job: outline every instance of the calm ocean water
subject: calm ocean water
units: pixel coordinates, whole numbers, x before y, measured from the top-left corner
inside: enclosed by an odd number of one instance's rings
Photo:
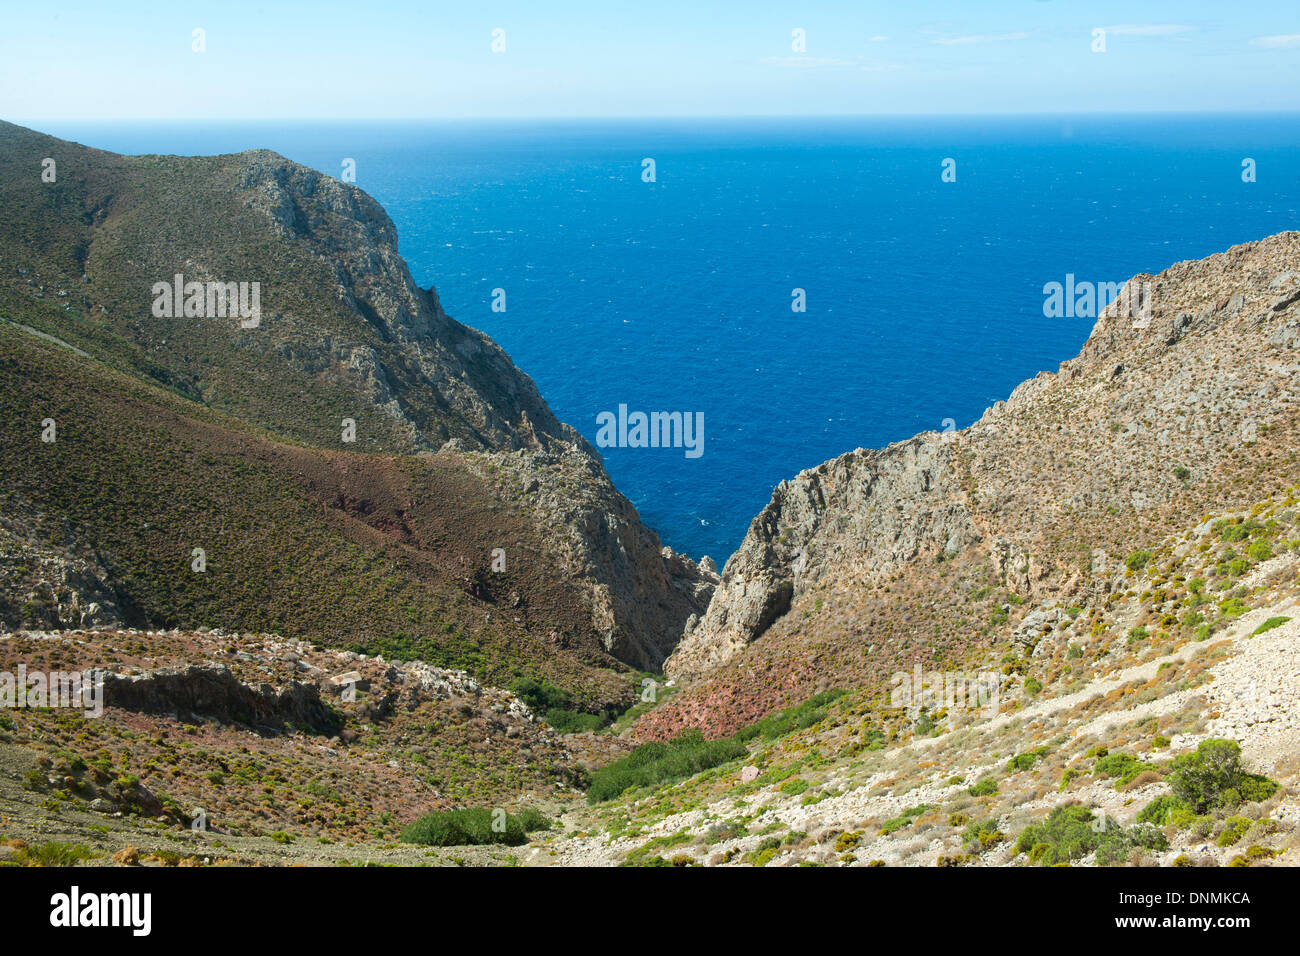
[[[534,379],[555,412],[595,443],[599,413],[619,410],[703,412],[703,455],[689,459],[681,448],[603,448],[609,473],[668,545],[724,562],[781,479],[856,447],[881,445],[951,421],[963,428],[1021,381],[1076,354],[1094,320],[1043,317],[1043,285],[1055,281],[1115,282],[1300,225],[1300,115],[1151,117],[662,121],[519,123],[129,125],[62,122],[43,127],[49,133],[119,152],[211,153],[265,147],[337,177],[345,158],[355,159],[357,183],[383,203],[398,226],[402,252],[419,284],[434,284],[448,313],[491,334]],[[1244,158],[1256,160],[1257,182],[1242,182]],[[940,181],[944,159],[956,160],[956,182]],[[794,288],[806,290],[806,312],[791,311]],[[642,160],[655,159],[656,182],[642,181]],[[505,289],[506,311],[491,309],[496,288]]]

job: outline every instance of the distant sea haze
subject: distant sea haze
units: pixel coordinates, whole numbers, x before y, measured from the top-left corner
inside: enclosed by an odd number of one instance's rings
[[[1300,225],[1300,115],[1247,117],[1197,116],[746,120],[173,125],[56,123],[43,131],[118,152],[198,154],[266,147],[337,177],[353,164],[356,183],[383,203],[398,227],[401,251],[421,286],[435,285],[449,314],[490,334],[535,381],[556,414],[596,445],[603,414],[627,409],[703,415],[709,426],[702,454],[617,441],[600,448],[613,480],[673,549],[724,562],[782,479],[858,447],[877,447],[923,431],[966,426],[1023,380],[1078,353],[1096,316],[1045,311],[1045,286],[1086,279],[1099,287]]]

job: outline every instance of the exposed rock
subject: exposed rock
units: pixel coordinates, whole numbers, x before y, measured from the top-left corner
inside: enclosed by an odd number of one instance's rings
[[[1228,483],[1221,469],[1241,468],[1243,442],[1258,462],[1275,446],[1285,455],[1300,379],[1296,326],[1286,322],[1293,293],[1275,294],[1300,268],[1300,233],[1287,232],[1195,262],[1178,263],[1158,276],[1138,275],[1101,315],[1079,356],[1018,386],[1007,401],[994,403],[975,424],[959,432],[923,434],[880,450],[853,451],[781,483],[728,563],[707,611],[664,666],[674,676],[698,678],[759,640],[781,614],[815,592],[838,598],[889,579],[898,572],[969,551],[984,555],[997,579],[1026,599],[1068,592],[1079,578],[1077,547],[1120,549],[1137,537],[1267,490]],[[1150,308],[1138,323],[1121,311],[1141,291]],[[783,641],[801,632],[798,620],[790,620]],[[1173,466],[1181,462],[1189,469],[1186,482]]]
[[[224,723],[238,723],[262,731],[281,732],[286,724],[328,735],[337,730],[337,718],[321,703],[317,685],[293,682],[280,691],[268,683],[256,687],[239,681],[223,664],[194,664],[189,666],[164,668],[140,676],[102,672],[105,705],[149,713],[174,715],[183,720],[215,719]]]

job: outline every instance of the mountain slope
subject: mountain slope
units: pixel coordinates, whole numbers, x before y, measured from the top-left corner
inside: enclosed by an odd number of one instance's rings
[[[432,290],[418,289],[398,253],[394,227],[379,205],[359,190],[264,151],[212,157],[118,156],[0,123],[0,311],[6,341],[4,451],[15,508],[36,507],[38,521],[22,520],[14,564],[46,565],[68,539],[84,552],[73,576],[94,586],[69,602],[116,608],[133,623],[194,625],[246,615],[294,634],[327,634],[336,644],[382,640],[419,644],[479,622],[457,652],[491,677],[520,670],[565,673],[574,692],[609,702],[610,676],[624,665],[657,670],[690,614],[702,611],[712,583],[693,563],[668,552],[611,484],[594,450],[550,412],[533,384],[488,337],[447,317]],[[258,316],[160,315],[158,283],[258,283]],[[10,573],[4,601],[10,626],[50,624],[50,582]],[[239,563],[224,568],[239,579],[198,590],[179,545],[204,537]],[[395,548],[403,559],[362,604],[338,599],[348,561],[377,564]],[[530,640],[484,636],[488,619],[534,634]],[[46,417],[62,431],[53,445],[39,441]],[[399,611],[380,595],[412,586]],[[506,573],[491,571],[494,549],[505,550]],[[574,676],[592,666],[612,669],[600,679]],[[315,574],[302,593],[283,583]],[[44,159],[54,160],[55,181],[42,179]],[[529,474],[513,485],[500,479],[522,469]],[[65,553],[54,577],[72,575]],[[340,537],[362,550],[335,549]],[[91,621],[79,612],[65,626]]]
[[[969,428],[945,435],[927,433],[881,450],[857,450],[781,484],[726,567],[707,612],[687,633],[665,668],[670,675],[695,684],[644,723],[641,731],[657,736],[697,724],[717,733],[831,684],[870,685],[917,662],[937,662],[1010,631],[1025,600],[1076,601],[1087,595],[1087,575],[1122,566],[1128,553],[1207,512],[1241,507],[1300,478],[1297,390],[1300,354],[1300,233],[1288,232],[1131,281],[1127,293],[1104,311],[1079,356],[1023,384]],[[1150,293],[1150,321],[1135,321],[1121,312],[1139,285]],[[992,605],[998,587],[1016,599],[1005,608]]]

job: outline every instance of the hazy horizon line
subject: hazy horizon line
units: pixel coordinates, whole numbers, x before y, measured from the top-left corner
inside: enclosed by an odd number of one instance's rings
[[[948,112],[787,114],[767,113],[614,115],[610,114],[530,116],[457,116],[313,117],[291,116],[269,117],[167,117],[125,116],[16,118],[5,120],[18,126],[45,123],[165,123],[188,124],[237,123],[421,123],[431,122],[484,123],[530,122],[539,123],[578,122],[691,121],[750,120],[799,121],[893,119],[964,119],[1024,117],[1029,118],[1124,116],[1202,116],[1232,117],[1247,115],[1300,115],[1300,106],[1282,109],[1272,108],[1223,110],[1188,108],[1113,110],[1105,109],[1087,110]]]

